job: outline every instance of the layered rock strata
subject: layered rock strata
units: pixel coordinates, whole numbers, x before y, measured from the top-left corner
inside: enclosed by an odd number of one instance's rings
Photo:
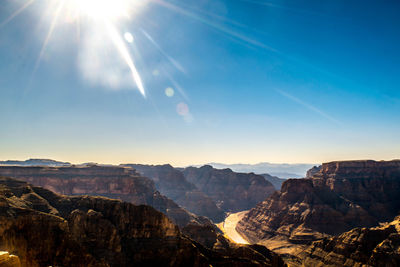
[[[224,218],[224,212],[216,206],[215,202],[209,197],[198,189],[194,184],[187,181],[182,172],[174,168],[170,165],[151,165],[127,164],[123,166],[131,167],[137,170],[140,174],[153,180],[158,191],[189,211],[197,215],[205,216],[211,219],[215,222],[221,222]]]
[[[174,223],[182,227],[190,223],[202,223],[202,221],[208,221],[204,218],[200,218],[188,212],[182,208],[173,201],[159,193],[155,187],[154,182],[148,178],[140,176],[134,169],[128,167],[102,166],[93,165],[88,167],[42,167],[38,166],[34,167],[0,166],[0,175],[11,177],[26,181],[37,186],[40,186],[61,194],[68,195],[87,195],[104,196],[109,198],[118,199],[138,205],[143,204],[149,205],[162,212],[172,219]]]
[[[229,169],[216,169],[210,166],[206,165],[200,168],[192,167],[185,168],[183,171],[185,178],[203,192],[216,202],[217,206],[225,212],[237,212],[249,209],[255,206],[259,202],[263,200],[274,192],[275,190],[274,186],[263,177],[252,173],[236,173]]]
[[[291,264],[295,266],[346,266],[350,267],[355,266],[378,266],[393,267],[400,266],[400,217],[396,217],[393,222],[382,224],[381,226],[372,228],[356,228],[337,236],[313,242],[308,248],[296,255],[298,261]]]
[[[275,193],[252,209],[238,224],[236,229],[251,242],[261,242],[278,237],[282,237],[295,244],[306,244],[314,240],[320,239],[329,235],[336,235],[357,227],[370,227],[391,219],[400,212],[400,160],[393,161],[348,161],[324,163],[319,171],[310,178],[302,179],[290,179],[283,183],[281,191]]]
[[[263,247],[229,247],[222,253],[204,246],[181,234],[178,227],[171,222],[166,216],[149,206],[142,205],[138,206],[118,200],[113,200],[102,197],[80,196],[62,196],[40,187],[31,186],[25,182],[7,178],[0,178],[0,250],[9,251],[20,258],[22,266],[177,266],[284,266],[281,258]]]

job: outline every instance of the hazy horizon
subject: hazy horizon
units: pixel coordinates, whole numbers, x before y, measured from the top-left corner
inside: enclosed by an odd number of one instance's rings
[[[180,163],[176,164],[172,162],[160,162],[138,161],[96,161],[88,159],[89,160],[73,160],[56,158],[48,157],[36,157],[14,158],[1,158],[0,156],[0,161],[21,161],[21,162],[29,160],[53,160],[59,162],[66,162],[77,165],[81,164],[90,163],[102,164],[107,165],[107,164],[112,165],[134,164],[153,165],[162,165],[169,164],[176,168],[183,167],[195,166],[212,165],[214,164],[219,165],[248,165],[255,166],[259,164],[284,165],[284,164],[293,165],[313,165],[317,166],[325,163],[339,161],[361,161],[366,160],[381,161],[385,161],[400,160],[399,158],[384,159],[370,158],[343,158],[339,159],[320,162],[273,162],[269,161],[255,162],[254,163],[250,162],[214,162],[212,161],[195,163],[181,164]]]

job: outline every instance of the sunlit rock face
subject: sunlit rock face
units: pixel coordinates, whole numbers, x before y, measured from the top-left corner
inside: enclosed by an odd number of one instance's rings
[[[313,242],[308,248],[296,255],[297,261],[293,262],[293,266],[346,266],[350,267],[355,266],[378,266],[393,267],[400,266],[400,217],[396,217],[392,222],[383,224],[382,226],[373,228],[356,228],[337,236]]]
[[[215,202],[209,197],[198,189],[194,184],[187,181],[182,172],[174,168],[170,165],[149,165],[129,164],[123,166],[129,166],[137,170],[141,174],[153,180],[157,189],[162,194],[170,198],[178,204],[189,211],[194,213],[197,215],[205,216],[216,222],[221,222],[224,218],[224,212],[216,206]]]
[[[302,244],[322,238],[328,235],[336,235],[357,227],[370,227],[376,225],[380,222],[389,221],[400,212],[400,160],[395,161],[349,161],[324,163],[319,171],[310,178],[302,179],[290,179],[283,183],[281,191],[275,193],[250,211],[238,224],[236,229],[253,242],[261,242],[278,236],[283,237],[293,243],[298,243]]]
[[[219,170],[207,165],[200,168],[192,167],[185,168],[183,172],[187,180],[197,186],[200,190],[206,194],[216,202],[218,207],[224,211],[229,212],[237,212],[249,209],[255,206],[259,202],[263,200],[274,192],[275,190],[274,186],[263,177],[252,173],[236,173],[229,169],[225,169]]]
[[[18,256],[12,255],[11,255],[6,251],[0,251],[0,266],[3,267],[21,267],[21,264]]]
[[[87,167],[28,167],[6,166],[0,166],[0,175],[15,178],[29,182],[37,186],[41,186],[60,194],[69,195],[90,195],[103,196],[115,199],[118,199],[135,204],[145,204],[151,206],[165,214],[180,226],[184,226],[190,223],[200,223],[201,218],[189,213],[170,199],[160,194],[156,189],[153,181],[148,178],[140,176],[134,169],[127,167],[126,168],[113,166],[98,166],[95,165]]]
[[[19,257],[23,266],[178,266],[284,266],[281,258],[263,247],[237,246],[230,243],[222,238],[218,250],[206,247],[190,239],[181,233],[178,227],[163,214],[148,206],[142,205],[138,206],[118,200],[113,200],[102,197],[82,196],[67,196],[59,195],[40,187],[36,187],[21,181],[0,177],[0,250],[8,251]],[[215,245],[210,243],[210,247]]]

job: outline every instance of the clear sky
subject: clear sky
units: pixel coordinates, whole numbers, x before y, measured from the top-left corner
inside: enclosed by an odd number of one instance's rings
[[[176,165],[196,164],[210,162],[240,163],[275,162],[303,162],[318,163],[334,160],[357,159],[400,159],[400,1],[355,1],[347,0],[285,1],[239,0],[133,1],[133,9],[120,16],[118,6],[110,7],[106,0],[101,0],[105,8],[100,10],[90,5],[78,11],[61,0],[2,0],[0,7],[0,159],[21,159],[40,157],[76,162],[127,163],[170,163]],[[139,81],[132,78],[132,65],[137,70],[145,95],[141,95]]]

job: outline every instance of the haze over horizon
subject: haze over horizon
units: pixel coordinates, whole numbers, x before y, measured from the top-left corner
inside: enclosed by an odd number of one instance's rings
[[[181,166],[214,162],[255,164],[262,162],[309,163],[361,159],[388,160],[399,158],[400,144],[400,67],[399,2],[353,1],[252,1],[248,0],[188,1],[146,1],[128,18],[118,18],[108,36],[104,27],[93,18],[82,17],[79,22],[69,12],[58,12],[61,1],[34,1],[22,11],[18,10],[29,1],[7,0],[0,5],[0,117],[0,159],[48,158],[74,162],[171,164]],[[87,9],[90,16],[96,16],[91,9]]]

